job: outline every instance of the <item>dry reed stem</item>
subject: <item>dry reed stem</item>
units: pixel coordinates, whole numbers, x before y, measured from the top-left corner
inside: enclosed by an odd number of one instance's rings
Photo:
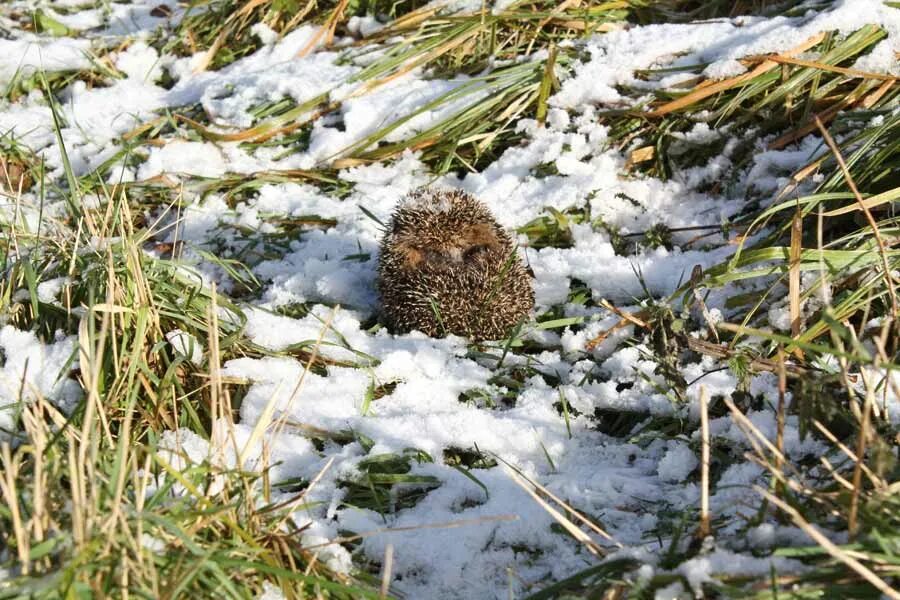
[[[207,70],[215,55],[221,47],[226,37],[231,31],[230,27],[226,24],[222,29],[215,39],[213,43],[196,65],[193,70],[193,74],[198,74]]]
[[[857,88],[844,96],[836,103],[821,111],[817,115],[822,122],[826,123],[830,122],[842,111],[858,103],[862,103],[870,97],[860,98],[869,90]],[[818,128],[814,120],[798,128],[788,132],[777,138],[768,144],[767,149],[773,150],[780,149],[797,140],[804,137]]]
[[[862,487],[862,465],[864,461],[869,432],[871,410],[874,397],[874,391],[865,370],[859,370],[864,381],[865,394],[860,422],[860,429],[858,433],[856,456],[852,480],[853,488],[848,519],[848,534],[850,542],[854,539],[858,531],[858,522],[859,499]]]
[[[851,482],[838,473],[834,466],[831,463],[825,456],[821,456],[820,461],[824,467],[828,470],[833,479],[846,489],[852,492],[854,488]]]
[[[865,199],[861,205],[857,202],[829,211],[823,213],[823,216],[828,217],[837,216],[848,213],[863,210],[863,207],[870,209],[883,204],[887,204],[895,201],[900,198],[900,193],[895,188]]]
[[[277,135],[295,130],[305,123],[313,121],[337,107],[339,103],[323,103],[319,109],[311,108],[308,113],[303,113],[304,119],[300,121],[296,121],[280,127],[271,126],[270,122],[264,122],[246,129],[231,133],[221,133],[213,131],[201,124],[181,114],[175,115],[175,119],[186,123],[206,139],[216,141],[242,141],[259,142],[267,140]],[[165,176],[156,176],[143,182],[159,181],[165,184],[166,180]],[[176,187],[174,183],[169,182],[168,187]]]
[[[112,511],[103,527],[104,532],[108,535],[107,540],[111,544],[113,530],[117,521],[125,522],[125,516],[122,512],[122,499],[125,491],[126,477],[128,469],[125,467],[131,463],[130,445],[131,428],[135,410],[127,410],[123,420],[122,427],[117,436],[118,448],[118,462],[120,466],[111,503]]]
[[[802,212],[798,206],[792,218],[789,258],[789,271],[788,275],[789,285],[789,308],[790,314],[791,336],[795,339],[801,335],[801,273],[802,235],[803,230],[802,219]],[[798,358],[802,358],[802,353],[798,348],[792,353]]]
[[[616,307],[604,298],[599,301],[600,305],[614,313],[623,319],[639,327],[646,329],[650,328],[649,324],[641,318],[644,314],[644,310],[634,314],[628,313]]]
[[[336,26],[348,4],[350,0],[341,0],[332,12],[325,24],[319,28],[315,35],[309,41],[296,55],[298,59],[307,56],[316,46],[324,35],[326,47],[331,44]]]
[[[259,511],[257,512],[262,513],[269,512],[285,508],[287,509],[282,517],[277,524],[276,529],[280,528],[292,515],[293,508],[303,500],[310,490],[314,489],[321,480],[332,465],[336,457],[332,456],[313,478],[305,489],[301,491],[293,497],[278,504]]]
[[[887,482],[876,474],[863,462],[858,460],[856,453],[843,443],[829,430],[818,420],[814,418],[813,424],[828,440],[834,444],[851,460],[855,463],[861,465],[861,469],[867,476],[875,487],[879,489],[886,489],[888,486]]]
[[[392,575],[393,561],[393,555],[394,549],[392,544],[388,543],[386,547],[382,567],[382,577],[380,591],[380,598],[386,598],[389,592]]]
[[[815,492],[786,477],[783,471],[785,460],[783,452],[783,417],[784,403],[783,394],[785,379],[785,371],[779,371],[779,382],[778,432],[775,446],[773,446],[757,427],[726,398],[725,401],[738,425],[748,436],[757,456],[748,455],[748,458],[769,470],[778,482],[795,491],[803,493],[817,502],[822,502],[816,496]],[[815,426],[832,441],[838,444],[842,451],[854,460],[855,464],[852,483],[847,481],[834,470],[823,456],[822,461],[834,479],[851,492],[851,503],[848,521],[848,532],[852,541],[857,528],[859,498],[862,487],[861,476],[862,472],[871,473],[858,457],[863,456],[868,432],[868,417],[873,396],[868,379],[863,372],[864,380],[866,384],[866,400],[861,416],[861,429],[858,441],[858,448],[855,455],[835,438],[820,422],[814,421]],[[762,490],[763,495],[794,518],[800,514],[781,500],[776,500],[776,496]],[[756,437],[775,457],[775,467],[766,461],[759,445],[751,437]],[[779,348],[778,356],[780,364],[783,364],[783,351]],[[789,512],[785,507],[791,508]]]
[[[675,111],[685,108],[710,96],[743,84],[777,67],[780,64],[769,57],[758,65],[751,71],[735,77],[698,87],[692,92],[682,97],[672,101],[653,111],[646,114],[650,117],[660,117]],[[825,37],[825,33],[817,33],[796,47],[781,54],[782,57],[788,57],[805,51],[821,42]]]
[[[102,311],[100,331],[96,336],[92,335],[90,325],[93,321],[92,312],[79,323],[78,335],[79,357],[81,368],[82,385],[86,392],[84,415],[79,439],[69,432],[69,463],[72,498],[73,537],[79,551],[87,544],[95,515],[88,500],[93,499],[92,488],[98,480],[94,471],[101,440],[94,439],[93,435],[97,429],[95,423],[100,422],[100,427],[108,435],[108,443],[112,446],[112,435],[105,423],[105,414],[100,394],[100,377],[103,364],[102,356],[106,347],[110,328],[111,312]],[[107,304],[114,304],[112,296],[112,285],[107,286]],[[111,282],[114,273],[111,269],[107,275]]]
[[[850,78],[855,78],[881,80],[891,83],[895,83],[899,78],[889,75],[862,71],[854,69],[835,66],[829,64],[816,61],[802,59],[793,57],[787,54],[761,57],[777,63],[789,64],[838,73],[846,76]]]
[[[342,306],[336,304],[324,324],[312,349],[304,369],[280,417],[276,423],[272,435],[279,435],[283,430],[294,401],[303,385],[306,377],[317,358],[323,341],[325,336],[331,327],[333,320]]]
[[[474,28],[461,37],[451,39],[416,59],[409,62],[404,66],[393,73],[380,79],[371,80],[348,96],[348,98],[354,98],[365,94],[380,86],[390,82],[403,76],[417,67],[430,61],[437,57],[447,53],[465,43],[473,37],[479,34],[479,30]]]
[[[8,441],[3,441],[0,445],[0,463],[3,467],[3,472],[0,476],[0,490],[10,513],[20,566],[23,574],[30,574],[30,536],[22,520],[22,514],[19,506],[16,482],[19,468],[19,457],[18,452],[13,458]]]
[[[723,344],[717,344],[691,337],[687,339],[688,347],[694,351],[706,355],[721,359],[730,359],[740,353]],[[755,358],[750,361],[749,367],[752,371],[759,372],[770,372],[777,373],[778,368],[777,362],[769,359],[761,358]],[[785,369],[787,373],[795,377],[803,376],[809,372],[809,370],[794,363],[785,363]],[[740,327],[734,330],[744,331]]]
[[[783,453],[774,445],[768,439],[734,404],[730,398],[725,397],[724,402],[731,412],[735,421],[746,433],[749,432],[753,434],[747,438],[755,448],[760,448],[758,445],[753,443],[752,438],[755,437],[764,445],[775,458],[785,464],[785,459]],[[756,453],[763,457],[766,455],[758,449]]]
[[[33,502],[31,522],[32,537],[37,543],[44,540],[45,534],[50,528],[50,516],[46,508],[47,500],[45,490],[49,489],[47,472],[45,470],[45,459],[44,452],[47,447],[48,429],[41,417],[47,404],[42,395],[37,395],[36,399],[28,410],[23,411],[22,420],[32,446],[33,466],[34,471],[32,476],[33,486]]]
[[[535,29],[537,33],[544,28],[549,22],[557,18],[562,13],[563,13],[572,7],[579,7],[581,4],[581,0],[564,0],[550,12],[550,14],[538,23]],[[537,38],[536,34],[533,39],[533,40]],[[529,52],[530,54],[530,47]]]
[[[785,367],[785,357],[783,349],[779,346],[777,353],[778,397],[778,401],[776,419],[776,447],[783,456],[784,450],[784,440],[785,418],[786,403],[785,401],[787,385],[787,373]],[[776,468],[780,471],[784,468],[782,456],[776,459]]]
[[[393,37],[403,31],[417,28],[425,21],[434,16],[442,7],[439,5],[433,5],[429,4],[399,17],[392,22],[389,26],[372,33],[371,35],[354,43],[355,46],[363,45],[375,41],[379,41]]]
[[[868,568],[832,542],[814,527],[793,507],[768,491],[758,486],[754,486],[757,492],[791,517],[795,524],[834,558],[844,563],[886,596],[894,600],[900,600],[900,593]]]
[[[525,475],[507,463],[508,467],[512,468],[517,472],[519,476],[564,508],[577,519],[586,525],[600,536],[615,544],[618,548],[623,548],[623,545],[607,532],[585,517],[578,511],[554,494],[548,489]]]
[[[578,541],[583,544],[586,549],[596,556],[605,556],[605,551],[585,533],[581,530],[569,519],[563,515],[552,506],[541,498],[523,478],[511,468],[507,468],[507,472],[513,480],[516,483],[525,491],[571,535]]]
[[[249,16],[252,11],[259,6],[264,4],[270,0],[250,0],[239,9],[233,12],[224,23],[221,30],[208,50],[207,50],[194,68],[193,73],[197,74],[207,70],[215,55],[221,48],[226,38],[234,29],[234,23]]]
[[[896,79],[892,81],[886,81],[873,92],[870,94],[859,103],[859,107],[865,109],[870,108],[884,96],[893,86],[896,83]]]
[[[709,505],[709,479],[710,457],[710,438],[708,408],[708,395],[705,385],[700,385],[700,410],[701,432],[701,492],[700,525],[699,532],[702,539],[709,536],[711,532],[711,523]]]
[[[759,455],[750,452],[746,452],[743,457],[750,462],[769,472],[780,489],[792,491],[798,495],[802,495],[819,505],[831,517],[835,519],[842,519],[842,514],[835,509],[821,495],[820,491],[804,485],[796,480],[789,477],[774,469],[772,463]]]
[[[839,149],[828,131],[817,116],[815,120],[826,142],[838,163],[847,183],[864,213],[876,239],[882,261],[883,273],[891,301],[892,317],[895,323],[900,319],[900,311],[892,279],[890,267],[887,256],[887,249],[876,222],[864,201],[847,166]]]
[[[309,0],[304,8],[304,9],[297,11],[288,23],[282,28],[282,32],[289,31],[293,30],[306,16],[316,5],[316,0]]]
[[[641,319],[646,316],[646,311],[640,311],[635,314],[628,313],[616,307],[605,299],[601,299],[599,304],[608,310],[620,317],[620,321],[611,327],[601,332],[588,342],[584,347],[588,352],[592,351],[612,333],[629,325],[635,325],[644,329],[649,329],[650,325]]]
[[[214,282],[211,288],[211,302],[208,310],[207,321],[210,325],[209,345],[210,397],[210,439],[213,440],[217,422],[227,413],[230,414],[230,410],[226,410],[224,403],[224,391],[221,370],[218,331],[218,314],[216,307],[217,288]],[[220,455],[224,448],[219,447]]]
[[[601,332],[586,344],[585,347],[586,351],[591,352],[611,334],[631,324],[626,319],[622,319],[611,327]]]

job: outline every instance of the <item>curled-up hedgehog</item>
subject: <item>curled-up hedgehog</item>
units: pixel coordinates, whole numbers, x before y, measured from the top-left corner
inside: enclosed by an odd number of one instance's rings
[[[534,304],[531,277],[519,257],[511,237],[497,222],[484,204],[463,191],[421,189],[411,194],[399,204],[393,215],[381,244],[377,284],[382,303],[383,318],[390,329],[401,332],[417,329],[431,336],[454,334],[479,340],[504,338],[512,327],[527,317]]]

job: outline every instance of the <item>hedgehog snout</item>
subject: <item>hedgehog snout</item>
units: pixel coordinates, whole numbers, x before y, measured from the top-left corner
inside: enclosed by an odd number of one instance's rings
[[[463,262],[463,249],[459,247],[450,247],[446,257],[450,262],[459,263]]]
[[[462,240],[462,242],[457,244],[448,246],[443,252],[433,251],[428,253],[429,260],[436,262],[440,261],[449,262],[456,264],[472,261],[482,253],[489,250],[493,247],[488,244],[472,243]]]

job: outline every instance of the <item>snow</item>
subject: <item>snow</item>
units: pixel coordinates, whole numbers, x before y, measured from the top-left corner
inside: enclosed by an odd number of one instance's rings
[[[0,39],[0,54],[3,58],[0,62],[0,84],[5,88],[14,77],[28,78],[41,69],[48,71],[75,70],[87,68],[90,64],[87,55],[91,48],[91,41],[66,38],[48,40],[28,33],[17,39]]]
[[[717,549],[711,553],[688,561],[681,565],[678,570],[686,577],[694,593],[702,597],[702,584],[706,582],[712,582],[712,573],[720,574],[754,576],[763,576],[770,575],[773,569],[796,572],[804,570],[804,566],[798,561],[776,557],[770,558],[757,558],[740,555],[721,549]]]
[[[384,28],[384,25],[375,18],[370,16],[353,16],[348,20],[347,27],[348,31],[363,37],[371,35],[379,31]]]
[[[873,394],[873,409],[875,413],[885,415],[894,426],[900,425],[900,376],[894,371],[881,368],[864,368],[865,377],[861,377],[854,386],[857,392],[861,394],[869,392]]]
[[[258,600],[285,600],[285,597],[281,590],[269,582],[265,582],[263,594],[258,597]]]
[[[77,366],[75,359],[76,341],[74,337],[60,337],[49,344],[43,344],[33,333],[18,330],[9,324],[0,328],[0,357],[3,363],[0,369],[0,437],[8,441],[9,432],[16,431],[15,423],[21,410],[21,402],[29,403],[40,397],[52,402],[65,412],[70,412],[81,397],[81,389],[77,382],[68,378],[68,371]]]
[[[203,355],[203,348],[199,341],[191,335],[178,329],[165,333],[166,338],[172,346],[176,353],[189,360],[193,364],[198,365],[201,363]]]
[[[88,30],[100,26],[103,22],[103,16],[100,10],[83,10],[70,14],[62,14],[48,8],[47,14],[55,20],[69,28],[76,30]]]
[[[852,68],[865,72],[886,74],[896,76],[900,73],[900,63],[897,59],[896,54],[898,51],[898,47],[896,39],[885,39],[877,44],[871,52],[861,57],[854,63]]]
[[[618,329],[591,351],[588,343],[620,321],[607,310],[576,305],[568,295],[574,280],[589,286],[594,300],[606,299],[632,314],[649,306],[646,293],[664,299],[689,277],[693,267],[718,265],[736,250],[719,232],[683,250],[692,233],[672,233],[676,247],[639,247],[627,256],[617,251],[609,232],[640,233],[660,224],[672,228],[720,225],[741,212],[750,196],[777,192],[793,169],[809,160],[822,146],[814,137],[782,150],[758,150],[738,187],[710,193],[707,185],[732,166],[728,152],[668,180],[624,173],[628,153],[611,147],[608,127],[598,124],[597,107],[626,107],[633,101],[622,89],[673,85],[679,76],[649,83],[634,76],[637,69],[707,63],[703,74],[717,80],[743,73],[742,57],[788,50],[818,32],[880,22],[889,35],[853,68],[896,74],[900,17],[877,0],[836,1],[832,9],[793,18],[719,20],[696,24],[635,26],[588,38],[579,47],[582,57],[551,99],[545,124],[523,118],[513,125],[524,138],[479,172],[436,177],[411,150],[391,161],[338,169],[336,189],[295,182],[268,181],[241,195],[198,193],[190,186],[199,179],[290,169],[331,168],[346,151],[386,125],[418,112],[384,138],[396,142],[436,124],[492,90],[465,75],[443,80],[419,69],[368,91],[354,78],[363,68],[336,49],[307,49],[321,30],[303,25],[281,38],[265,25],[253,27],[262,49],[218,71],[195,72],[202,57],[162,55],[150,44],[149,33],[170,19],[152,16],[155,0],[65,17],[67,25],[92,30],[90,39],[48,38],[27,34],[0,41],[0,85],[18,71],[87,69],[85,53],[112,39],[130,42],[109,57],[124,77],[92,88],[77,80],[60,93],[61,134],[76,174],[87,174],[122,149],[121,136],[169,109],[198,105],[214,133],[236,133],[258,125],[254,108],[284,99],[300,105],[321,97],[334,104],[332,114],[311,124],[308,146],[247,149],[240,143],[204,140],[185,125],[157,144],[136,149],[140,164],[118,165],[114,179],[178,182],[183,207],[164,240],[185,242],[185,260],[201,260],[197,250],[234,252],[264,246],[250,268],[263,287],[245,306],[247,339],[277,355],[230,359],[221,374],[247,384],[237,424],[216,423],[212,443],[185,429],[163,433],[159,448],[175,468],[205,463],[262,470],[262,443],[248,449],[252,429],[272,413],[265,437],[273,481],[322,476],[293,520],[306,527],[300,543],[317,549],[321,560],[340,573],[353,570],[350,552],[329,541],[346,531],[400,530],[364,536],[358,556],[378,563],[390,544],[394,550],[393,590],[413,599],[496,598],[516,596],[595,563],[574,541],[551,530],[554,520],[499,466],[468,471],[481,485],[444,460],[446,450],[476,450],[500,458],[598,521],[621,543],[650,562],[668,542],[664,520],[697,508],[699,385],[715,397],[734,394],[740,382],[716,360],[700,358],[684,367],[685,398],[674,398],[634,325]],[[483,199],[506,228],[520,227],[555,210],[583,210],[591,220],[570,225],[571,247],[534,249],[519,235],[520,249],[532,270],[538,314],[558,306],[564,315],[584,318],[584,328],[527,332],[536,352],[508,352],[503,361],[474,354],[464,338],[433,339],[418,333],[396,336],[371,326],[379,310],[374,285],[381,226],[408,192],[425,185],[461,188]],[[791,560],[751,557],[746,552],[801,538],[795,530],[765,522],[747,529],[753,485],[767,481],[761,466],[741,460],[725,468],[711,493],[712,512],[727,522],[714,547],[673,570],[686,579],[657,592],[656,598],[684,597],[717,574],[767,575],[772,564],[790,573],[802,568]],[[34,334],[6,325],[0,331],[0,428],[14,429],[14,403],[41,395],[65,408],[79,400],[79,385],[67,376],[77,341],[66,336],[44,344]],[[386,515],[344,503],[347,481],[361,475],[362,460],[411,448],[427,452],[434,462],[410,462],[411,474],[434,476],[441,483],[415,505]],[[63,174],[49,107],[38,93],[0,107],[0,128],[45,157],[52,178]],[[596,412],[688,423],[689,435],[617,437],[601,432]],[[783,443],[791,459],[824,456],[829,448],[812,435],[801,439],[796,415],[788,415]],[[745,434],[727,414],[710,422],[714,442],[740,455],[750,448]],[[315,216],[335,224],[304,229],[279,246],[267,247],[267,237],[278,231],[272,220]],[[202,366],[205,345],[182,330],[164,334],[175,353]],[[878,403],[900,424],[900,399],[886,372],[873,370],[867,377],[881,384]],[[678,140],[685,148],[729,134],[699,122]],[[772,404],[778,393],[773,374],[751,377],[749,393]],[[769,439],[775,438],[775,414],[766,406],[746,416]],[[42,281],[37,290],[41,302],[57,304],[68,279]],[[357,441],[313,443],[303,431],[354,432]],[[375,18],[352,18],[349,30],[365,37],[382,27]],[[197,271],[227,291],[231,282],[214,267],[203,263]],[[469,85],[473,95],[435,108],[429,102]],[[769,325],[789,330],[785,305],[773,303]],[[330,362],[324,369],[308,369],[306,355],[321,338],[318,354]],[[728,318],[722,295],[711,294],[707,302],[714,319]],[[827,288],[804,301],[805,317],[829,300]],[[447,10],[481,10],[482,2],[452,2]],[[310,310],[300,318],[280,314],[301,305]],[[169,90],[159,85],[166,71],[177,81]],[[572,413],[566,421],[557,406],[564,400]],[[642,573],[663,572],[659,565],[645,564]],[[803,288],[812,289],[815,274],[806,273]],[[267,587],[263,597],[280,598],[280,591]],[[36,224],[37,212],[25,212],[23,220]]]
[[[176,174],[180,173],[212,178],[219,177],[225,174],[227,170],[226,159],[218,146],[208,142],[195,142],[175,140],[160,148],[153,148],[147,159],[140,167],[137,173],[138,180],[146,180],[161,174]]]
[[[684,586],[681,582],[677,580],[663,588],[656,590],[654,594],[654,600],[688,600],[693,597],[685,591]]]
[[[561,91],[552,101],[557,106],[575,108],[588,104],[620,105],[625,100],[615,87],[621,85],[640,86],[645,84],[634,78],[634,70],[658,66],[682,66],[710,62],[704,73],[715,79],[735,76],[743,72],[738,59],[765,54],[788,51],[817,34],[832,31],[848,34],[868,24],[879,23],[888,33],[887,48],[877,48],[875,54],[863,62],[877,72],[884,72],[896,67],[896,58],[891,59],[889,50],[900,51],[900,14],[880,0],[840,0],[834,2],[830,10],[812,11],[802,18],[777,17],[771,18],[749,17],[692,24],[663,24],[619,30],[596,36],[588,46],[590,59],[578,68],[576,76],[564,82]]]
[[[62,288],[70,283],[69,277],[60,277],[46,280],[39,283],[37,287],[37,294],[38,298],[41,302],[60,305],[58,298]]]
[[[293,60],[297,54],[313,41],[318,33],[318,27],[304,26],[295,30],[273,45],[267,45],[256,53],[228,67],[215,76],[207,74],[205,78],[210,83],[204,90],[201,102],[213,121],[219,124],[243,128],[249,127],[254,120],[247,110],[258,103],[289,97],[299,104],[327,92],[359,70],[351,66],[333,64],[338,57],[337,53],[320,51],[312,54],[302,61]],[[189,80],[180,83],[181,88],[188,86]]]
[[[659,462],[658,469],[659,476],[663,481],[678,482],[686,480],[690,474],[698,466],[699,462],[694,451],[684,443],[673,441],[669,441],[669,448],[663,457]]]
[[[137,41],[131,45],[124,51],[118,54],[114,62],[115,66],[129,78],[151,83],[157,80],[162,74],[162,68],[157,51],[142,41]]]
[[[338,230],[332,229],[325,232],[316,230],[311,232],[304,241],[296,244],[293,252],[276,263],[266,261],[258,267],[257,274],[272,281],[263,299],[275,306],[295,302],[316,302],[329,301],[336,302],[351,308],[374,310],[377,302],[374,290],[374,272],[377,246],[374,239],[366,239],[360,235],[349,235]],[[359,253],[368,254],[370,259],[349,261],[345,258]]]
[[[83,81],[76,81],[67,91],[59,108],[64,126],[61,132],[73,169],[77,173],[84,173],[100,165],[116,151],[114,140],[144,120],[153,117],[153,111],[164,106],[164,90],[135,79],[119,80],[109,87],[88,89]],[[62,175],[62,162],[59,150],[56,146],[51,111],[42,98],[30,96],[25,100],[0,113],[0,130],[15,136],[19,141],[37,150],[44,150],[50,174]],[[109,110],[111,104],[117,110]]]

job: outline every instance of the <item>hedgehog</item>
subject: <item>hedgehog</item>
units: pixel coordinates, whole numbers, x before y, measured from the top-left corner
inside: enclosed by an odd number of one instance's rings
[[[452,333],[476,340],[502,339],[531,312],[534,304],[531,276],[519,257],[512,238],[497,222],[485,204],[469,194],[459,190],[421,189],[412,193],[401,202],[393,214],[381,243],[377,282],[382,305],[382,317],[389,329],[398,332],[418,330],[436,338]]]

